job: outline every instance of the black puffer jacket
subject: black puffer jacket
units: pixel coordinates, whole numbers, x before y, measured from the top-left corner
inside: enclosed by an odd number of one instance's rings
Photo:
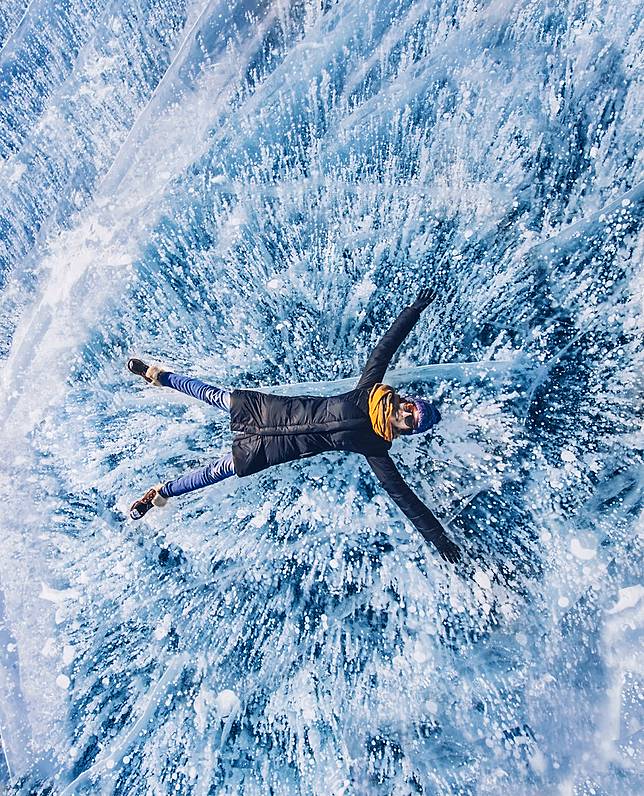
[[[375,347],[354,390],[340,395],[329,397],[302,396],[292,397],[274,395],[251,390],[234,390],[231,395],[231,429],[239,434],[233,439],[233,457],[236,474],[243,477],[275,465],[333,450],[364,454],[381,484],[427,541],[438,544],[443,535],[442,526],[431,512],[413,492],[405,482],[388,454],[391,444],[374,432],[369,415],[368,400],[372,387],[383,379],[391,358],[420,317],[420,310],[408,306],[400,314]]]

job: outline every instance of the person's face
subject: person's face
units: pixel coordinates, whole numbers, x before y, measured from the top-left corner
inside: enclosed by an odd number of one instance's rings
[[[396,393],[393,394],[393,407],[394,409],[391,420],[391,424],[396,434],[411,434],[418,421],[418,412],[414,404]]]

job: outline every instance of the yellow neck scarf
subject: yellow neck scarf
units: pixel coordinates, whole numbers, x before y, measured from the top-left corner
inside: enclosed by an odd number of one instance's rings
[[[391,442],[394,438],[394,433],[391,424],[391,418],[393,414],[393,403],[392,399],[394,392],[393,388],[381,383],[377,383],[371,390],[369,396],[369,414],[373,428],[376,434],[384,438],[386,441]]]

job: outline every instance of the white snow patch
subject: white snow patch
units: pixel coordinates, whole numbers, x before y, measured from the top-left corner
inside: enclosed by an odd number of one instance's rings
[[[267,522],[270,515],[270,503],[265,503],[261,508],[249,521],[249,525],[256,528],[260,528]]]
[[[56,604],[63,602],[67,600],[76,599],[79,597],[79,592],[75,589],[69,588],[71,589],[58,590],[51,587],[41,581],[41,590],[39,596],[41,599],[49,601]]]
[[[225,720],[230,717],[236,715],[239,711],[240,705],[240,701],[235,692],[229,689],[223,689],[216,697],[214,701],[218,716],[221,720]]]
[[[547,768],[547,761],[542,751],[538,748],[534,748],[528,759],[529,764],[535,773],[540,774],[544,774]]]
[[[561,473],[558,469],[554,469],[549,472],[548,479],[549,483],[554,489],[558,489],[563,486],[563,482],[561,477]]]
[[[644,595],[644,587],[639,584],[618,590],[618,601],[613,607],[607,610],[607,613],[614,614],[635,607]]]
[[[170,613],[166,613],[160,622],[156,627],[154,631],[154,638],[157,640],[161,640],[166,637],[171,627],[172,621],[172,617]]]
[[[491,582],[489,576],[482,569],[477,569],[474,574],[473,578],[478,585],[483,589],[491,589]]]
[[[575,557],[581,560],[592,560],[596,555],[596,551],[594,548],[584,547],[578,538],[573,538],[570,543],[570,550]]]
[[[70,678],[63,674],[60,674],[56,679],[56,684],[60,689],[65,690],[69,688],[70,682]]]
[[[413,659],[418,663],[423,663],[427,661],[428,657],[427,652],[419,642],[416,642],[413,654],[412,655]]]
[[[26,164],[22,162],[15,162],[10,172],[6,175],[7,183],[10,185],[17,183],[23,176],[27,170]]]

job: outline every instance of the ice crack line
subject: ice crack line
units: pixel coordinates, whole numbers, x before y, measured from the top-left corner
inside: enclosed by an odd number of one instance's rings
[[[132,125],[124,141],[119,148],[111,165],[101,182],[97,195],[100,195],[105,187],[109,188],[109,179],[121,159],[121,155],[129,144],[135,132],[139,127],[142,120],[147,114],[151,105],[180,57],[183,53],[189,40],[191,39],[193,33],[202,20],[204,16],[212,7],[217,0],[209,0],[206,4],[189,30],[183,39],[175,55],[146,103]]]
[[[145,725],[147,724],[171,682],[177,678],[187,658],[186,654],[180,654],[173,658],[161,679],[155,684],[149,693],[147,701],[141,714],[124,736],[113,745],[108,752],[85,771],[78,776],[61,792],[60,796],[71,796],[77,788],[103,771],[112,769],[114,764],[123,757]]]
[[[30,0],[28,5],[20,20],[14,29],[14,30],[8,37],[4,45],[0,49],[0,55],[1,57],[5,50],[8,46],[15,38],[19,34],[20,29],[23,24],[36,0]]]
[[[562,245],[572,239],[577,239],[593,224],[600,221],[602,216],[609,216],[621,207],[625,208],[636,207],[644,198],[644,181],[640,181],[632,188],[592,214],[588,218],[583,217],[542,241],[536,243],[525,253],[524,258],[527,263],[529,257],[540,253],[549,246],[553,247]]]
[[[482,371],[486,371],[485,375],[504,372],[518,364],[516,360],[490,360],[488,361],[473,361],[429,364],[408,368],[403,368],[387,371],[385,378],[388,384],[394,386],[422,378],[462,378],[467,379],[478,375]],[[299,391],[303,394],[311,390],[340,389],[344,388],[351,389],[359,379],[359,374],[341,379],[317,382],[301,382],[255,387],[259,391],[268,391],[278,394],[290,394],[294,391]],[[525,357],[525,364],[530,365],[529,360]]]

